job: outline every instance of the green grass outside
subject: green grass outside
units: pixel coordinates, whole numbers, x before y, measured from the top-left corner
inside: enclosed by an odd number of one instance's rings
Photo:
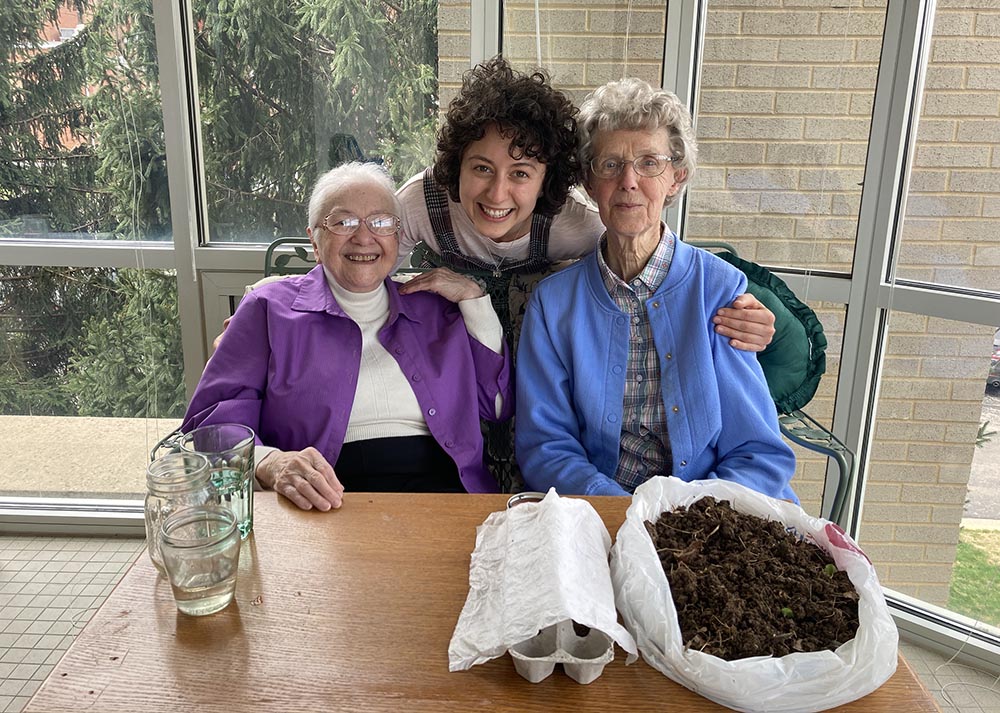
[[[956,612],[991,625],[1000,627],[1000,531],[988,530],[973,530],[962,527],[960,535],[950,589],[948,608]]]

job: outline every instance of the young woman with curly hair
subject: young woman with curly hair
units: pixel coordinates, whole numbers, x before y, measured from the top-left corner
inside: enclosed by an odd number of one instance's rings
[[[435,165],[408,181],[399,191],[404,217],[402,255],[421,241],[449,267],[504,274],[538,272],[556,261],[577,258],[592,251],[601,232],[599,216],[579,191],[573,189],[579,176],[575,116],[577,110],[566,96],[552,88],[543,72],[523,74],[512,69],[505,59],[497,57],[466,73],[461,91],[450,105],[438,135]]]

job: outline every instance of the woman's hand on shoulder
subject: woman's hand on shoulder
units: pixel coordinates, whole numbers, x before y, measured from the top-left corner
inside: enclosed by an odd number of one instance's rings
[[[713,319],[717,333],[730,339],[730,345],[737,349],[755,352],[763,351],[770,343],[775,333],[775,315],[750,293],[745,293],[737,297],[729,308],[721,308]]]
[[[342,504],[344,489],[336,475],[333,468],[319,451],[312,447],[308,447],[300,451],[284,451],[276,450],[267,455],[256,468],[257,479],[264,487],[272,489],[292,501],[295,505],[304,510],[317,509],[323,511],[339,508]]]
[[[427,291],[435,293],[455,303],[469,299],[475,299],[481,297],[484,293],[481,287],[474,281],[447,268],[436,268],[419,274],[400,286],[399,291],[403,294],[409,294],[421,291]]]
[[[232,318],[231,316],[225,319],[222,324],[222,331],[214,339],[212,343],[212,354],[216,351],[224,335],[225,331],[228,327]]]

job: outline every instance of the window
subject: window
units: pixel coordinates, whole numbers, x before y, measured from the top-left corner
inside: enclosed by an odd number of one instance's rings
[[[934,608],[962,615],[1000,636],[1000,606],[992,591],[1000,545],[991,529],[1000,516],[994,502],[997,422],[999,401],[989,382],[1000,315],[1000,260],[994,207],[1000,200],[1000,185],[993,179],[1000,100],[1000,68],[995,55],[977,51],[975,62],[969,62],[971,48],[996,46],[1000,39],[1000,13],[988,4],[971,0],[939,7],[934,19],[905,211],[893,247],[886,289],[888,325],[883,341],[879,397],[875,410],[869,472],[861,512],[860,536],[886,587]]]
[[[665,29],[666,2],[654,2],[637,7],[628,1],[611,0],[575,7],[553,2],[504,2],[503,7],[503,54],[519,69],[542,67],[550,74],[553,83],[579,104],[589,91],[613,79],[635,75],[658,87],[661,78],[664,54],[663,38]]]
[[[779,8],[770,3],[735,3],[709,1],[698,110],[699,168],[690,196],[688,239],[724,240],[738,247],[745,258],[762,264],[847,272],[851,269],[880,46],[885,10],[870,3],[861,9],[857,3]]]
[[[143,491],[144,455],[180,415],[185,401],[175,278],[169,249],[172,236],[160,96],[151,3],[94,2],[68,3],[52,11],[37,3],[18,3],[0,8],[0,24],[13,29],[15,40],[0,47],[0,86],[7,88],[0,117],[0,458],[4,463],[3,495],[138,497]],[[143,245],[151,245],[160,252],[147,254]]]
[[[283,236],[304,235],[309,194],[319,173],[349,160],[373,161],[384,164],[399,183],[432,163],[437,115],[438,11],[436,2],[406,0],[400,3],[378,2],[345,4],[336,2],[194,6],[194,52],[197,61],[205,183],[210,240],[222,242],[268,242]]]
[[[75,494],[142,492],[141,473],[151,447],[175,425],[183,399],[178,370],[191,388],[233,296],[260,274],[263,242],[304,232],[308,193],[318,172],[349,158],[382,161],[401,182],[433,161],[435,125],[472,62],[501,50],[522,70],[540,65],[576,100],[609,79],[632,74],[674,89],[694,105],[701,164],[676,225],[687,239],[725,239],[749,259],[772,266],[820,316],[828,336],[828,371],[808,411],[852,442],[862,460],[854,523],[888,586],[926,607],[999,624],[956,597],[956,575],[971,547],[996,555],[989,541],[961,522],[973,519],[981,464],[995,461],[996,395],[987,388],[1000,316],[997,156],[1000,11],[984,0],[938,2],[924,81],[905,72],[923,43],[922,3],[873,1],[693,0],[641,4],[602,0],[576,4],[410,0],[343,5],[336,2],[270,4],[85,0],[48,13],[24,1],[0,8],[0,25],[16,28],[0,56],[0,377],[0,457],[28,476],[8,491],[40,494],[37,478],[53,445],[76,456],[95,451],[124,475],[115,489],[82,477],[96,468],[71,460],[53,489]],[[822,460],[802,451],[794,483],[810,512],[817,512],[826,470]],[[922,108],[912,152],[900,106],[919,88]],[[61,426],[87,420],[92,429],[75,442]],[[906,188],[903,218],[885,210]]]
[[[68,2],[54,15],[36,3],[21,3],[3,10],[18,39],[0,48],[0,74],[9,88],[0,125],[0,241],[71,241],[170,240],[170,211],[152,14],[134,13],[122,3],[81,3],[81,14]],[[61,25],[74,27],[62,33]]]

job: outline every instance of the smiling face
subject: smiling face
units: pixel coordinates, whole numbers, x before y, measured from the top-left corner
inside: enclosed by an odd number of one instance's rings
[[[609,239],[637,244],[650,254],[659,241],[661,213],[667,198],[676,194],[681,187],[680,177],[670,163],[660,176],[646,177],[637,175],[630,163],[626,163],[621,174],[614,178],[604,179],[589,175],[586,189],[598,207],[601,218],[608,232]],[[596,134],[593,140],[593,157],[598,161],[610,158],[623,159],[629,162],[640,156],[654,154],[670,155],[669,133],[665,128],[652,131],[615,130]]]
[[[468,145],[463,155],[459,179],[459,195],[461,205],[479,233],[494,242],[510,242],[528,233],[537,200],[542,191],[546,168],[544,164],[533,158],[522,156],[516,159],[510,155],[510,141],[502,136],[495,126],[490,126],[482,138]]]
[[[317,256],[339,285],[348,291],[361,293],[375,290],[392,271],[397,257],[398,247],[398,234],[384,236],[374,233],[364,221],[366,217],[375,214],[396,214],[392,198],[383,187],[371,182],[356,182],[330,195],[321,214],[328,217],[328,226],[349,215],[360,218],[361,222],[356,232],[349,236],[339,235],[321,226],[310,227],[307,231]]]

